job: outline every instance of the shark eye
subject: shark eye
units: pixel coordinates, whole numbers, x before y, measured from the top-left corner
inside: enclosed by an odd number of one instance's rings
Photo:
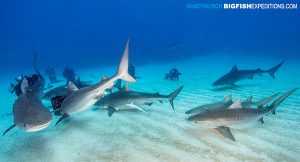
[[[27,127],[26,123],[25,125],[24,123],[24,127]]]

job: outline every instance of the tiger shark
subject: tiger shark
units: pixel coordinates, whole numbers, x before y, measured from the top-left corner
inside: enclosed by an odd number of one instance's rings
[[[249,108],[242,108],[241,102],[240,98],[229,107],[230,108],[225,108],[213,111],[209,110],[193,116],[188,117],[188,121],[191,121],[201,126],[215,129],[221,134],[225,137],[233,141],[235,141],[235,139],[230,130],[232,128],[241,128],[248,125],[249,124],[257,121],[261,121],[264,116],[270,112],[275,111],[276,108],[290,95],[298,89],[296,88],[287,92],[273,102],[270,106],[266,106],[262,108],[257,109]]]
[[[232,96],[233,95],[227,95],[223,100],[223,101],[215,103],[206,104],[201,106],[199,106],[188,111],[186,111],[186,114],[197,114],[207,110],[216,110],[224,108],[228,108],[232,103],[233,105]],[[253,97],[252,96],[248,97],[246,101],[241,102],[242,108],[247,108],[258,107],[258,108],[262,107],[275,98],[280,93],[277,93],[273,95],[256,102],[252,101]]]
[[[71,115],[76,114],[85,110],[86,110],[95,104],[104,94],[107,89],[111,88],[116,80],[120,79],[124,80],[128,82],[135,82],[135,80],[128,72],[128,65],[129,59],[128,61],[129,53],[129,40],[128,40],[125,48],[117,71],[116,74],[109,78],[103,77],[101,81],[99,83],[79,89],[71,82],[68,83],[68,87],[69,89],[72,93],[68,95],[62,103],[61,105],[61,109],[60,110],[63,115],[61,117],[57,122],[55,125],[59,124],[61,121],[67,118]]]
[[[178,94],[179,94],[183,87],[183,86],[180,87],[168,95],[162,95],[157,92],[158,93],[149,93],[133,91],[129,90],[129,86],[127,82],[123,89],[105,96],[105,97],[101,98],[95,105],[95,106],[107,108],[108,110],[108,115],[111,116],[115,111],[120,110],[136,109],[145,112],[141,107],[142,105],[146,105],[151,106],[154,102],[158,101],[162,103],[163,99],[168,99],[170,103],[172,108],[174,109],[174,106],[173,101]]]
[[[37,68],[37,54],[34,57],[34,67],[37,74],[34,74],[32,78],[36,79],[35,80],[32,85],[28,83],[30,82],[24,77],[22,78],[21,83],[21,93],[13,105],[13,110],[14,124],[6,130],[3,134],[4,135],[13,128],[17,127],[27,132],[32,132],[39,131],[49,126],[53,119],[50,111],[42,103],[43,90],[45,85],[45,80]]]
[[[228,85],[235,85],[235,83],[242,80],[247,79],[253,80],[254,76],[260,75],[258,76],[260,76],[263,74],[268,73],[274,80],[275,78],[275,73],[282,65],[285,61],[282,61],[282,62],[271,68],[267,70],[263,70],[259,68],[255,70],[239,70],[237,66],[238,65],[234,65],[230,72],[221,77],[216,81],[213,84],[213,86]]]

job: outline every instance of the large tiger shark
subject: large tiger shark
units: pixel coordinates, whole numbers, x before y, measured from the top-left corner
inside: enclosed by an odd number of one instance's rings
[[[57,121],[56,125],[60,123],[63,120],[67,118],[71,115],[81,112],[89,108],[95,104],[103,95],[107,89],[111,88],[116,80],[120,79],[124,80],[128,82],[135,82],[135,79],[128,73],[128,69],[129,45],[129,40],[128,40],[125,48],[117,71],[116,74],[109,78],[103,77],[101,81],[95,85],[89,86],[79,89],[71,82],[68,83],[68,87],[69,89],[72,93],[66,97],[64,101],[62,102],[60,111],[63,114],[61,118]]]
[[[32,77],[23,77],[21,81],[21,93],[13,105],[13,110],[14,124],[6,130],[3,134],[4,135],[13,128],[17,127],[27,132],[33,132],[41,130],[49,126],[53,119],[49,109],[45,107],[42,103],[43,89],[44,89],[45,81],[44,77],[40,73],[37,68],[37,54],[34,57],[34,67],[37,74],[32,75]],[[31,81],[26,78],[32,79]]]
[[[264,106],[266,107],[256,109],[252,108],[242,108],[241,102],[240,98],[229,107],[230,108],[225,108],[213,111],[208,110],[199,114],[192,116],[189,117],[188,120],[193,122],[201,126],[215,129],[221,134],[225,137],[233,141],[235,141],[235,139],[230,130],[230,128],[240,128],[246,126],[251,123],[258,121],[261,121],[264,116],[270,112],[274,111],[287,97],[297,90],[296,88],[291,90],[284,94],[273,102],[270,106]]]
[[[220,102],[212,103],[199,106],[190,110],[186,111],[186,114],[196,114],[200,113],[204,111],[211,110],[216,110],[220,109],[227,108],[232,104],[233,104],[232,97],[232,95],[228,95]],[[262,107],[275,98],[275,97],[280,94],[278,93],[275,94],[270,96],[255,102],[255,101],[251,100],[254,98],[252,96],[248,97],[247,100],[241,102],[242,108],[251,108],[255,107],[259,108]]]

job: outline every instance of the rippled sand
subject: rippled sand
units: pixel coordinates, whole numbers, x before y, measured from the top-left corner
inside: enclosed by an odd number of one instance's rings
[[[235,60],[222,65],[218,64],[221,60],[213,64],[208,64],[205,59],[182,62],[168,65],[158,65],[137,67],[137,75],[142,77],[136,84],[132,84],[132,89],[137,91],[156,92],[163,94],[168,94],[183,84],[184,88],[174,101],[175,111],[173,111],[167,100],[163,104],[157,103],[150,106],[143,106],[149,112],[131,111],[118,112],[109,117],[106,110],[93,109],[74,116],[55,127],[54,123],[58,120],[56,116],[50,127],[40,132],[34,133],[25,133],[18,129],[13,129],[3,137],[0,138],[0,161],[112,161],[241,161],[300,161],[300,91],[296,92],[280,105],[275,116],[271,115],[265,116],[265,124],[255,123],[248,128],[239,130],[231,129],[237,142],[229,141],[214,130],[199,127],[186,121],[185,111],[197,106],[208,103],[220,101],[228,94],[232,94],[235,99],[240,98],[245,99],[252,94],[256,100],[269,96],[277,92],[285,92],[296,87],[300,87],[300,74],[298,70],[300,65],[295,62],[287,62],[277,74],[278,79],[274,80],[269,76],[257,77],[252,81],[244,81],[240,83],[240,87],[233,89],[216,89],[211,86],[212,82],[225,72],[229,71]],[[6,91],[9,79],[2,81],[0,110],[2,114],[10,113],[15,97]],[[173,66],[179,67],[183,74],[179,82],[167,81],[163,79],[165,73]],[[112,74],[115,69],[109,68],[108,70],[102,69],[83,70],[79,72],[83,79],[94,79],[88,76],[92,74],[101,78],[100,74]],[[274,60],[267,62],[261,58],[260,62],[253,62],[248,65],[246,61],[238,63],[243,67],[256,67],[268,68],[282,60]],[[12,124],[12,116],[1,116],[0,130],[2,132]],[[46,101],[45,104],[49,105],[51,103]]]

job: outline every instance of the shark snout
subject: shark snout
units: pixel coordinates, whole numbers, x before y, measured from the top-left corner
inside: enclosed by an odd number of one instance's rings
[[[194,116],[190,116],[188,119],[188,121],[197,121],[201,120],[201,116],[200,115],[196,115]]]

